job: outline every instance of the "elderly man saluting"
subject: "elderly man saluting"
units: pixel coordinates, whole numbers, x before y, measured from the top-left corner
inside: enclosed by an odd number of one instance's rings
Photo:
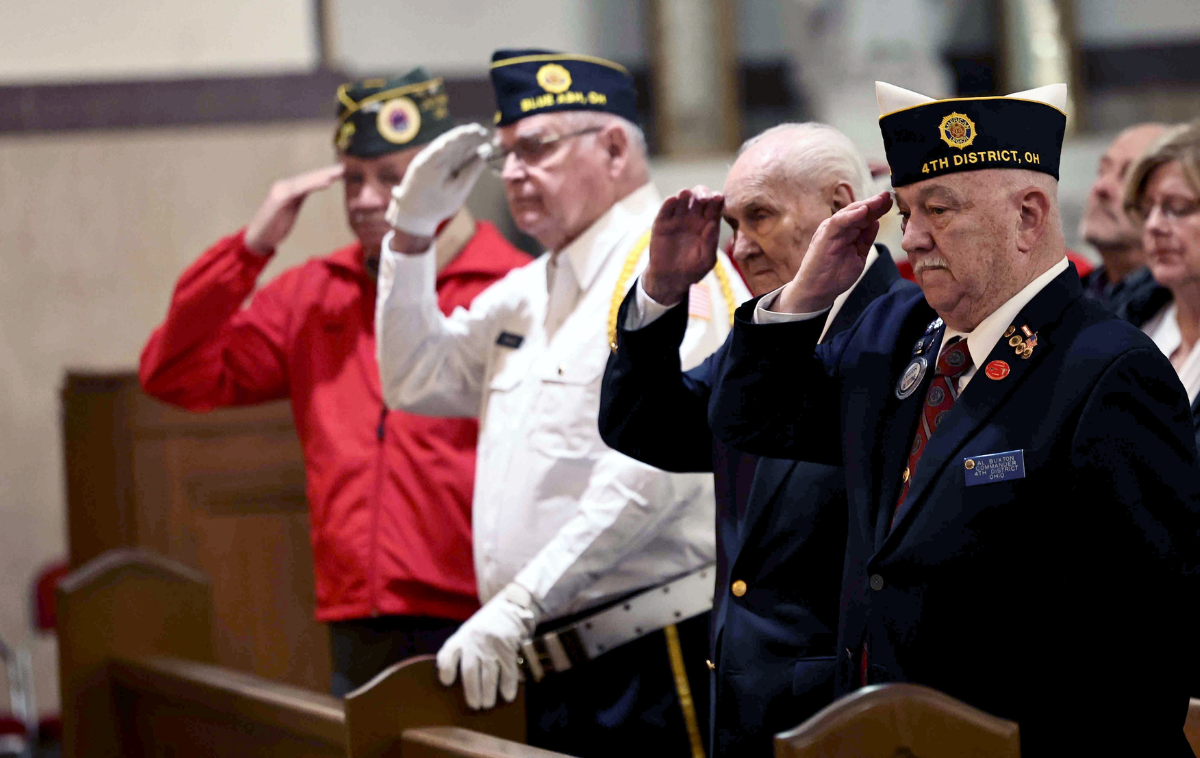
[[[597,427],[600,382],[616,328],[616,310],[645,264],[650,225],[662,200],[650,183],[644,141],[635,119],[633,79],[616,63],[587,56],[528,50],[496,52],[491,71],[498,107],[496,144],[480,125],[465,125],[436,140],[415,160],[388,213],[395,232],[385,240],[377,316],[383,384],[388,405],[422,413],[480,417],[481,432],[473,517],[476,570],[483,607],[440,650],[437,661],[444,683],[461,676],[469,705],[487,707],[516,694],[519,657],[528,665],[529,743],[577,755],[611,755],[643,740],[670,754],[689,754],[702,747],[707,611],[711,604],[714,506],[711,477],[665,473],[605,447]],[[471,307],[445,317],[433,307],[434,220],[459,203],[483,168],[490,147],[517,225],[551,251],[485,291]],[[694,287],[681,359],[691,367],[722,343],[736,305],[747,295],[726,259]]]
[[[708,403],[729,342],[693,370],[682,372],[676,351],[687,323],[688,287],[717,261],[717,234],[722,214],[734,230],[733,253],[757,296],[774,290],[794,277],[821,221],[863,196],[870,175],[865,162],[847,136],[822,123],[778,125],[746,142],[726,179],[723,197],[699,186],[668,199],[655,222],[649,264],[620,311],[618,345],[605,373],[599,425],[607,443],[637,459],[673,471],[713,471],[717,498],[717,564],[711,660],[713,665],[712,752],[713,756],[770,756],[774,734],[796,725],[832,701],[840,567],[846,540],[845,474],[841,467],[751,456],[715,441],[708,423]],[[880,245],[868,255],[862,275],[824,317],[826,340],[850,327],[869,303],[886,292],[916,287],[901,278],[888,250]],[[700,242],[684,252],[675,247]]]
[[[896,680],[923,683],[1020,725],[1023,755],[1192,755],[1182,732],[1192,653],[1184,631],[1200,515],[1200,480],[1185,394],[1169,363],[1143,334],[1086,299],[1066,256],[1055,191],[1067,93],[1061,84],[1004,97],[938,101],[880,83],[881,125],[909,254],[922,293],[887,295],[869,307],[853,328],[818,346],[824,312],[858,276],[890,197],[884,194],[846,207],[819,228],[796,277],[783,288],[739,309],[726,368],[717,382],[711,412],[715,434],[730,444],[759,453],[846,466],[850,522],[839,622],[839,690]]]

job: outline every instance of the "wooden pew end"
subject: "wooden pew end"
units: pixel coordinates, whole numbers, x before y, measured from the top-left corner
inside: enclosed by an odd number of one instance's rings
[[[526,741],[524,692],[522,687],[513,703],[501,703],[492,709],[477,711],[468,708],[460,685],[445,686],[439,681],[434,656],[426,655],[408,659],[392,666],[345,698],[345,712],[350,758],[375,758],[392,752],[406,730],[432,726],[455,727],[517,743]]]
[[[775,758],[892,755],[916,755],[924,758],[1020,758],[1019,729],[1016,723],[992,716],[933,689],[916,684],[899,683],[866,687],[835,701],[799,726],[775,737]]]

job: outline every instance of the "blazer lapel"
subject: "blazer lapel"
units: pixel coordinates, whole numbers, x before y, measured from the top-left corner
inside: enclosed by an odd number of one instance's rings
[[[928,442],[910,486],[908,497],[910,504],[895,527],[886,534],[883,544],[894,544],[901,539],[914,513],[923,506],[922,500],[932,485],[966,442],[994,414],[1036,368],[1045,352],[1054,349],[1053,329],[1068,305],[1083,292],[1073,268],[1053,280],[1020,311],[1015,320],[1015,326],[1027,325],[1038,334],[1038,344],[1028,360],[1017,356],[1005,337],[999,340],[982,366],[978,366],[969,384]],[[986,374],[987,366],[994,361],[1003,361],[1009,368],[1009,374],[994,381]]]
[[[764,511],[773,500],[776,494],[797,464],[797,461],[768,458],[759,458],[753,482],[747,501],[745,513],[739,524],[739,546],[749,542],[749,536],[764,515]],[[732,566],[736,557],[730,557]]]

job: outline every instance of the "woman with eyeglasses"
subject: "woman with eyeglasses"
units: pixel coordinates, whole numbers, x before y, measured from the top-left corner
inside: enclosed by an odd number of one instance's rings
[[[1130,172],[1125,191],[1126,209],[1134,221],[1142,225],[1147,263],[1155,279],[1172,292],[1173,300],[1142,327],[1172,362],[1194,406],[1200,391],[1200,302],[1200,135],[1200,120],[1170,130],[1146,151]]]

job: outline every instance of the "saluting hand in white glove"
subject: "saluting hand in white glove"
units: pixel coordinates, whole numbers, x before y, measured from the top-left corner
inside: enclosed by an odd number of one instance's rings
[[[466,702],[471,709],[490,708],[496,704],[497,688],[507,703],[515,700],[519,681],[517,660],[520,644],[530,637],[536,624],[535,605],[529,591],[515,583],[510,583],[463,624],[444,644],[435,658],[441,682],[448,686],[454,683],[460,668]]]
[[[441,135],[424,148],[413,160],[400,184],[392,189],[392,199],[386,214],[387,223],[400,231],[416,237],[433,237],[438,225],[461,209],[470,191],[486,165],[484,159],[489,137],[488,131],[479,124],[467,124],[455,128]]]

